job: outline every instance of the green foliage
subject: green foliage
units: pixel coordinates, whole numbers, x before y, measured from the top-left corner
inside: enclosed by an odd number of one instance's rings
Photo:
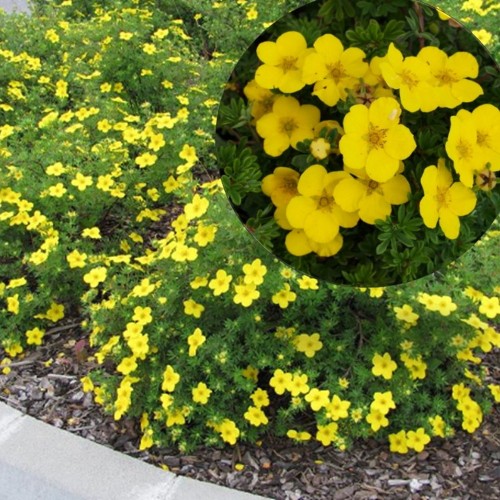
[[[257,193],[261,191],[261,184],[260,180],[262,175],[260,169],[257,158],[247,146],[243,142],[237,145],[233,144],[228,144],[220,147],[218,153],[218,158],[220,167],[224,174],[221,179],[224,188],[228,196],[235,205],[241,205],[242,193]]]

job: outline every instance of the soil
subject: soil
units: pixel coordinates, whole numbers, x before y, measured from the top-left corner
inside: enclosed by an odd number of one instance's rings
[[[261,495],[268,498],[292,500],[395,499],[500,499],[500,410],[498,406],[485,419],[480,429],[473,435],[463,432],[448,440],[433,440],[422,453],[401,455],[390,453],[387,444],[371,440],[356,443],[350,451],[340,452],[313,442],[298,446],[288,440],[268,438],[260,446],[242,445],[223,449],[203,448],[190,455],[183,455],[173,449],[161,448],[139,451],[140,434],[137,423],[125,418],[117,422],[110,416],[103,414],[100,407],[93,402],[92,395],[83,393],[79,379],[94,366],[89,362],[85,338],[75,323],[53,329],[43,346],[12,363],[10,374],[0,376],[0,400],[17,409],[38,419],[146,462],[185,476]],[[486,355],[484,361],[495,384],[500,380],[500,355],[499,351]],[[244,464],[243,470],[235,470],[235,464]]]

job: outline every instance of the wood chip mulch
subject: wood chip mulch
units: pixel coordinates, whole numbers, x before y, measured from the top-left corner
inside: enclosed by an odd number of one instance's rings
[[[370,440],[357,443],[350,451],[340,452],[313,442],[298,446],[288,440],[268,439],[260,446],[244,445],[224,449],[204,448],[191,455],[182,455],[172,449],[156,448],[146,451],[139,451],[140,432],[136,423],[125,418],[118,422],[102,413],[100,407],[93,402],[92,395],[83,393],[78,380],[90,370],[85,338],[71,334],[72,324],[50,334],[50,341],[22,359],[13,361],[11,374],[0,376],[0,400],[17,409],[38,419],[146,462],[168,469],[174,473],[275,499],[295,500],[394,499],[500,499],[500,411],[498,406],[486,417],[481,428],[473,435],[463,432],[448,440],[434,440],[422,453],[401,455],[389,453],[388,444]],[[496,384],[499,380],[499,352],[488,354],[485,360]],[[237,471],[234,464],[244,464],[244,469]],[[78,342],[68,338],[80,338]]]

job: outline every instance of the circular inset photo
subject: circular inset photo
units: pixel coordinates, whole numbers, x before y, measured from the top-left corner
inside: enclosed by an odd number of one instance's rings
[[[218,162],[225,193],[243,224],[274,256],[303,273],[335,283],[362,286],[383,286],[403,283],[438,271],[457,259],[483,235],[499,213],[500,199],[496,177],[500,167],[500,72],[496,63],[476,37],[439,10],[424,3],[406,0],[368,0],[355,4],[321,0],[294,11],[267,29],[247,50],[234,69],[220,103],[216,130]]]

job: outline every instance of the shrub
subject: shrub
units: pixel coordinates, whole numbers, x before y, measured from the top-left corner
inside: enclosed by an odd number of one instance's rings
[[[209,2],[155,3],[125,1],[104,5],[62,1],[39,7],[40,18],[1,16],[1,96],[0,279],[0,360],[6,373],[10,360],[50,335],[51,326],[69,317],[80,318],[93,346],[97,368],[82,379],[83,387],[117,419],[127,416],[140,419],[143,435],[140,446],[175,443],[183,451],[201,445],[254,441],[269,431],[297,440],[314,439],[343,448],[360,436],[391,437],[391,450],[420,449],[428,435],[446,436],[461,427],[473,432],[498,396],[498,388],[480,365],[478,353],[499,345],[493,321],[498,313],[498,229],[447,272],[399,287],[362,290],[319,283],[280,264],[241,227],[218,182],[212,136],[217,102],[239,53],[239,48],[257,36],[261,28],[252,18],[257,10],[259,22],[270,23],[296,4],[261,1],[236,7]],[[219,22],[241,23],[241,32],[216,37]],[[195,12],[204,34],[200,34],[187,12]]]
[[[217,129],[222,139],[218,152],[223,185],[240,218],[254,229],[256,237],[280,259],[303,272],[339,284],[371,286],[392,285],[422,277],[453,261],[482,236],[497,214],[500,202],[496,185],[497,152],[483,145],[499,143],[500,132],[494,124],[500,120],[500,75],[494,61],[471,34],[439,18],[440,11],[406,0],[395,2],[359,2],[359,11],[351,7],[334,14],[329,7],[336,2],[314,2],[286,16],[266,31],[245,53],[233,72],[219,110]]]

